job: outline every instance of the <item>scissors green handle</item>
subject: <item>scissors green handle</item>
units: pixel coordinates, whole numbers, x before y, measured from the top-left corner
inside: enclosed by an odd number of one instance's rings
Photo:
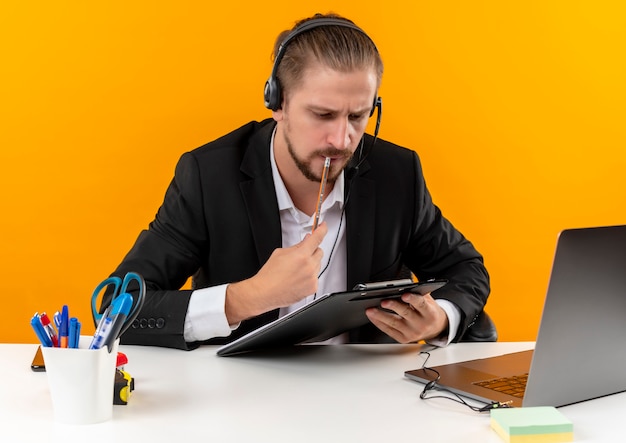
[[[121,295],[128,292],[128,286],[132,281],[136,281],[139,287],[139,291],[133,298],[133,306],[127,318],[125,327],[123,328],[122,332],[126,330],[138,315],[144,301],[146,288],[144,280],[139,274],[132,272],[128,272],[123,279],[115,276],[110,277],[102,281],[94,290],[91,301],[92,314],[97,325],[106,312],[100,314],[97,304],[98,295],[108,286],[113,286],[113,290],[111,302]]]

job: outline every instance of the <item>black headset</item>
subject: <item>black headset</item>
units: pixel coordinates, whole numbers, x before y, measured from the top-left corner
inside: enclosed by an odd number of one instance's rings
[[[339,26],[353,29],[365,35],[372,43],[378,53],[378,51],[374,42],[363,30],[354,24],[343,19],[330,17],[325,17],[310,20],[298,26],[290,33],[286,37],[279,47],[278,52],[275,57],[271,75],[265,84],[264,93],[264,100],[266,108],[275,111],[279,109],[282,101],[282,93],[280,84],[276,75],[280,63],[285,53],[287,45],[299,35],[319,27],[326,26]],[[376,109],[378,109],[378,118],[376,126],[376,135],[380,125],[380,121],[382,109],[382,102],[381,98],[376,96],[370,114],[371,117]]]

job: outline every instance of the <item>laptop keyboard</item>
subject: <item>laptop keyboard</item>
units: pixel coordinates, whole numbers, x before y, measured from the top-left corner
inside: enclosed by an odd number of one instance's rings
[[[526,372],[525,374],[507,377],[498,378],[475,382],[472,384],[482,387],[523,399],[528,375]]]

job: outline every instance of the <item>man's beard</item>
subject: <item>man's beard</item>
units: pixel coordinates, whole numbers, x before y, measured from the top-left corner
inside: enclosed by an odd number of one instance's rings
[[[334,183],[341,172],[349,162],[353,154],[347,150],[342,150],[330,147],[326,149],[314,151],[310,156],[309,159],[302,159],[298,157],[287,134],[285,134],[285,139],[288,150],[292,159],[305,178],[314,182],[321,182],[321,170],[318,175],[311,167],[311,159],[322,157],[333,157],[333,163],[344,160],[345,162],[341,169],[334,172],[333,174],[329,173],[327,182]]]

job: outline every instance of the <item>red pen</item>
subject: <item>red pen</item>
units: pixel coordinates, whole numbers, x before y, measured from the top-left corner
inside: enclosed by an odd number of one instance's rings
[[[54,347],[59,347],[59,343],[56,331],[52,325],[49,318],[44,311],[39,317],[44,329],[50,338],[52,342]]]

